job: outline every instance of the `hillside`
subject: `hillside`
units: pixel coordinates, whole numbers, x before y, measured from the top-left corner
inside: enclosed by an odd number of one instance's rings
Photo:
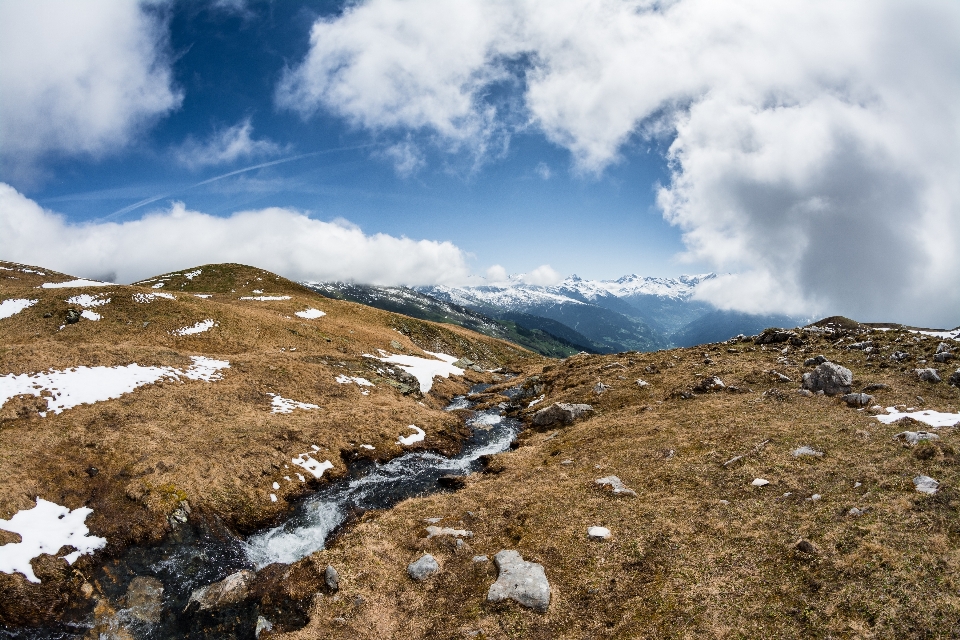
[[[319,295],[267,272],[237,265],[207,265],[132,286],[39,287],[73,278],[4,262],[0,274],[0,392],[0,474],[0,615],[12,637],[230,638],[445,638],[852,637],[933,638],[960,631],[960,554],[957,431],[960,419],[959,333],[829,318],[806,327],[654,353],[581,354],[554,361],[456,326],[419,320]],[[10,572],[13,519],[61,505],[84,517],[91,537],[73,539],[76,561],[68,565],[65,546]],[[71,388],[53,374],[89,371],[72,367],[131,367],[144,384],[105,400],[103,384]],[[48,395],[14,391],[27,373]],[[100,314],[65,323],[69,308]],[[22,624],[46,624],[30,636]]]

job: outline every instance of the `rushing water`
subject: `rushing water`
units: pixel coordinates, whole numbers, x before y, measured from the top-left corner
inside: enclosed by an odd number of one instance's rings
[[[164,585],[163,610],[160,621],[152,624],[129,620],[125,610],[118,611],[116,621],[136,637],[163,640],[177,638],[253,638],[259,611],[254,604],[234,606],[217,613],[187,614],[184,610],[192,590],[220,580],[239,569],[259,569],[271,563],[292,563],[323,548],[331,533],[346,522],[350,515],[373,509],[387,509],[407,498],[445,491],[438,481],[444,475],[465,475],[479,469],[481,456],[502,452],[508,448],[522,426],[520,421],[505,416],[496,408],[474,413],[467,421],[472,433],[457,456],[448,457],[422,450],[406,453],[386,463],[364,462],[351,464],[349,477],[333,482],[303,500],[282,525],[256,533],[243,541],[217,522],[182,525],[159,545],[151,547],[133,547],[101,568],[98,581],[105,595],[114,603],[121,602],[131,580],[138,575],[157,577]],[[76,627],[55,629],[0,629],[0,637],[49,639],[79,637]],[[469,409],[474,405],[469,396],[458,396],[448,405],[447,410]],[[482,393],[488,385],[476,385],[470,394]]]

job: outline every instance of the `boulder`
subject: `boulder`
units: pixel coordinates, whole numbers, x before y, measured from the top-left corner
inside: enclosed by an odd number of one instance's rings
[[[943,342],[940,342],[936,350],[936,354],[947,353],[952,353],[952,350],[948,344]]]
[[[131,617],[144,622],[155,623],[160,620],[162,612],[163,593],[164,589],[162,583],[156,577],[142,576],[137,576],[129,583],[126,594],[126,609]]]
[[[936,369],[930,368],[915,369],[915,371],[919,379],[924,382],[935,383],[941,382],[941,379]]]
[[[502,550],[494,556],[494,561],[499,573],[496,582],[489,588],[487,600],[491,602],[499,602],[506,599],[511,599],[523,606],[542,613],[548,610],[551,592],[543,566],[537,563],[524,561],[521,555],[516,550]]]
[[[533,417],[533,426],[549,426],[555,424],[570,424],[583,415],[593,411],[592,405],[586,404],[579,404],[555,403],[536,412]]]
[[[952,353],[948,352],[942,352],[934,355],[933,360],[938,363],[945,363],[950,361],[954,357]]]
[[[256,576],[254,572],[247,570],[242,570],[228,576],[220,581],[197,589],[192,592],[187,604],[187,609],[195,604],[199,610],[214,610],[224,606],[238,603],[246,599],[249,594],[249,589]]]
[[[890,357],[891,361],[899,362],[903,362],[911,357],[908,353],[901,351],[895,351]]]
[[[934,495],[938,490],[940,483],[931,477],[923,475],[919,475],[913,479],[916,491],[929,495]]]
[[[802,387],[813,392],[823,391],[825,395],[833,396],[839,394],[846,394],[850,392],[853,378],[851,371],[843,366],[830,362],[824,362],[816,367],[813,372],[804,373]]]
[[[960,369],[959,369],[951,375],[948,381],[950,385],[960,387]]]
[[[409,564],[407,568],[408,575],[415,581],[422,581],[439,571],[439,566],[436,560],[432,555],[427,553],[422,556],[417,560]]]
[[[843,396],[842,399],[849,407],[865,407],[870,405],[873,401],[874,397],[865,393],[851,393]]]

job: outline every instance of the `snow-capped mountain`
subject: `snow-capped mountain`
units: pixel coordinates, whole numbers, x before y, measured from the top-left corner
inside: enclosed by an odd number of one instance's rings
[[[715,273],[695,275],[682,275],[677,278],[645,277],[634,274],[623,276],[615,280],[585,280],[576,275],[566,278],[557,288],[577,291],[586,298],[591,300],[598,296],[610,294],[620,298],[628,298],[632,296],[648,295],[677,300],[686,300],[691,297],[697,284],[717,277]]]

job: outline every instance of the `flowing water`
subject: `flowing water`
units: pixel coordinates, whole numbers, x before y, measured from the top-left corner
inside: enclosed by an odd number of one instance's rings
[[[282,525],[253,534],[244,541],[216,522],[179,526],[162,544],[152,547],[133,547],[101,568],[98,583],[111,602],[121,602],[128,584],[137,575],[156,576],[164,585],[163,610],[160,621],[150,624],[134,620],[122,609],[117,613],[116,621],[138,638],[252,638],[259,613],[255,605],[236,605],[218,613],[184,614],[192,590],[220,580],[241,569],[259,569],[272,563],[291,563],[322,549],[329,537],[352,516],[372,509],[388,509],[404,499],[448,490],[438,481],[444,475],[466,475],[481,468],[480,457],[507,450],[522,426],[520,421],[504,416],[497,408],[474,413],[467,421],[472,433],[457,456],[449,457],[426,451],[413,451],[383,464],[369,461],[350,465],[348,477],[331,483],[302,501]],[[0,638],[75,638],[87,631],[64,627],[59,629],[9,630],[0,628]],[[468,409],[474,405],[469,396],[457,396],[446,410]],[[481,393],[488,385],[476,385],[470,394]]]

